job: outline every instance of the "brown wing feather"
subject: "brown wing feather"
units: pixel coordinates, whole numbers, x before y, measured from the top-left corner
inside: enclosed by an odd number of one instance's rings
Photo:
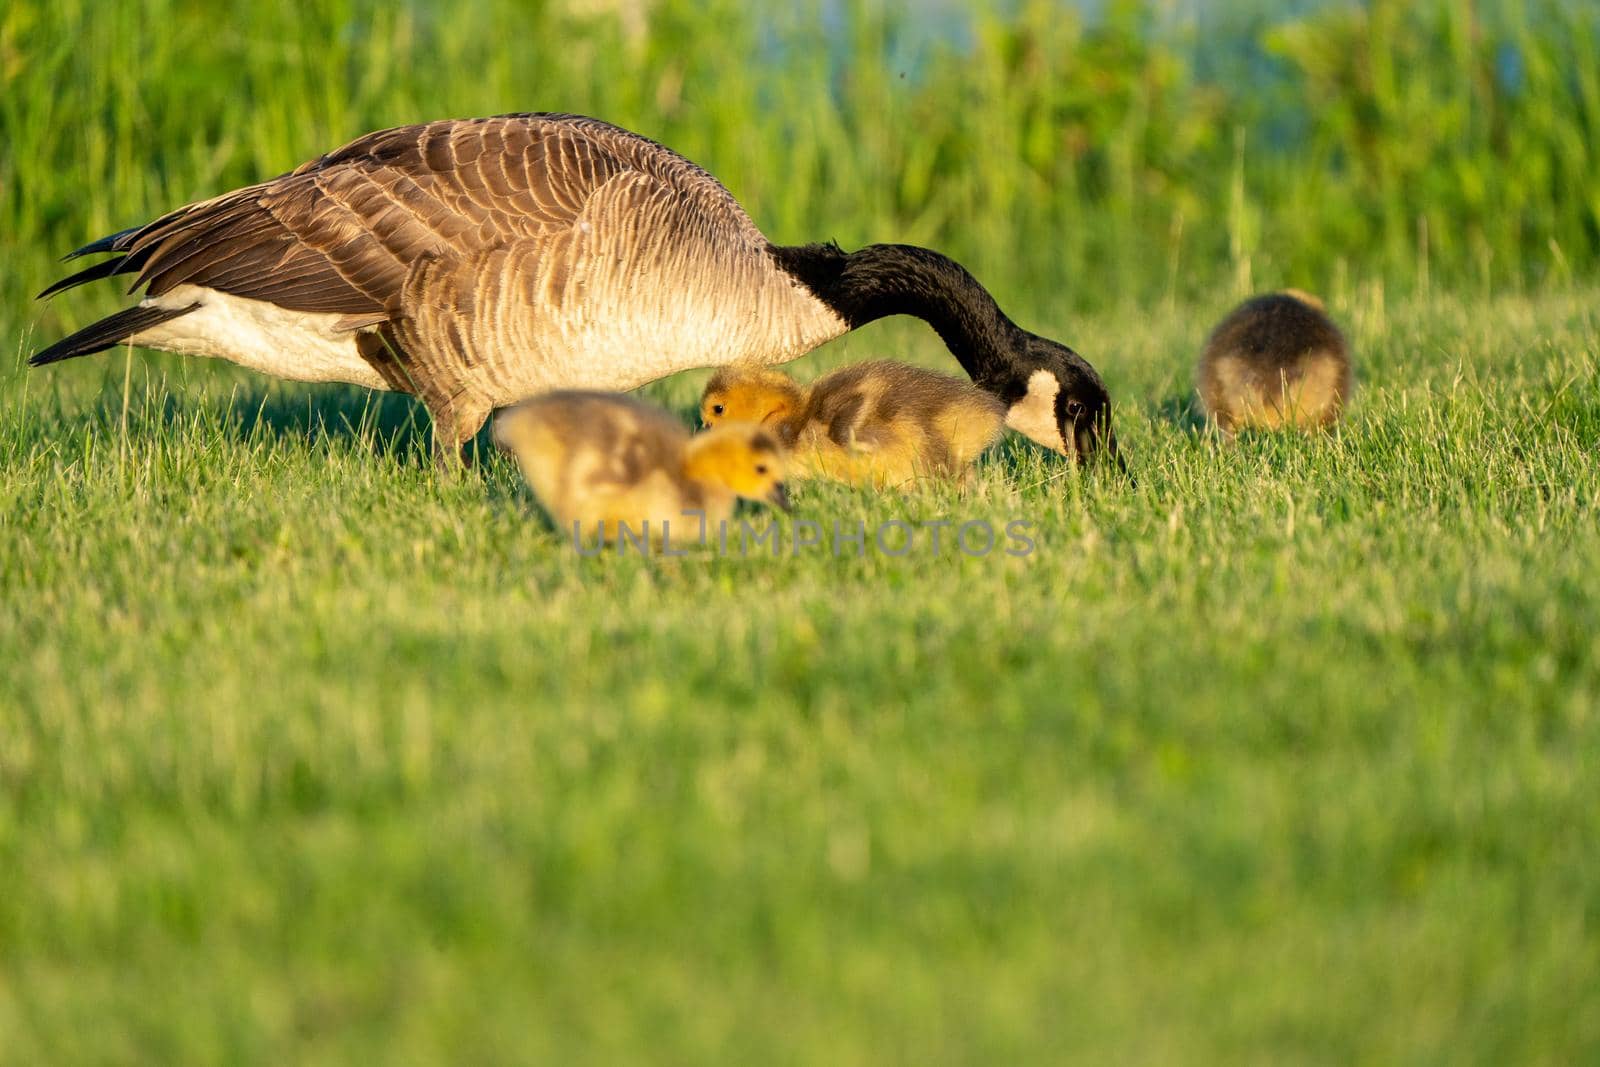
[[[428,256],[460,257],[508,243],[553,235],[572,225],[591,195],[621,171],[639,170],[700,201],[729,239],[746,238],[759,248],[761,235],[725,188],[708,173],[655,142],[599,121],[573,116],[535,114],[437,122],[371,133],[273,180],[184,207],[114,239],[105,250],[124,254],[152,296],[186,284],[204,286],[298,310],[339,312],[365,321],[397,310],[411,265]]]
[[[570,316],[572,297],[588,302],[587,310],[598,317],[637,290],[684,293],[692,291],[695,275],[718,267],[689,231],[705,218],[694,202],[663,181],[635,171],[617,173],[589,196],[574,224],[548,234],[484,246],[468,252],[423,256],[412,266],[403,283],[397,308],[390,315],[402,365],[422,394],[495,406],[524,392],[527,354],[536,351],[542,322]]]

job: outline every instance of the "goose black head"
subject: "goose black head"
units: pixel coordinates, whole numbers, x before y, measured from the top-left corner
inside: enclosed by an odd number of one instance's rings
[[[1006,425],[1043,445],[1086,464],[1105,450],[1125,472],[1112,427],[1110,398],[1096,370],[1070,347],[1025,331],[1019,331],[1021,336],[1013,372],[1000,391],[1007,408]]]
[[[1085,462],[1105,451],[1124,469],[1112,430],[1108,392],[1094,368],[1069,347],[1022,329],[1004,314],[988,291],[961,265],[934,250],[904,245],[874,244],[848,254],[835,245],[768,246],[777,265],[811,292],[851,330],[889,315],[908,314],[928,321],[975,383],[998,397],[1008,407],[1007,425],[1051,449]]]

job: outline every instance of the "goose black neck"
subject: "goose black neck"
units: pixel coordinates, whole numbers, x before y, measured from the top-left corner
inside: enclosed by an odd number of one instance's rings
[[[1020,373],[1016,354],[1022,346],[1022,331],[1004,314],[987,290],[958,263],[932,250],[908,245],[871,245],[851,254],[831,245],[771,246],[770,251],[777,263],[844,319],[851,330],[889,315],[906,314],[928,321],[975,384],[993,386]]]

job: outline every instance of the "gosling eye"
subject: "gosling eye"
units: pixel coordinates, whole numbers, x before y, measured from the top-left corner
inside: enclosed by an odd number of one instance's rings
[[[767,474],[769,469],[767,465],[763,464],[757,464],[754,471],[759,475],[763,475]]]
[[[713,404],[711,410],[713,414],[719,416],[723,414],[724,408],[723,404]]]

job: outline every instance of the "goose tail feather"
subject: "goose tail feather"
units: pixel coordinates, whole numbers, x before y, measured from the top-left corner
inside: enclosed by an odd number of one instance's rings
[[[195,303],[185,307],[167,308],[150,305],[137,305],[102,319],[34,354],[28,361],[30,366],[41,366],[110,349],[141,332],[191,312],[201,305]]]

